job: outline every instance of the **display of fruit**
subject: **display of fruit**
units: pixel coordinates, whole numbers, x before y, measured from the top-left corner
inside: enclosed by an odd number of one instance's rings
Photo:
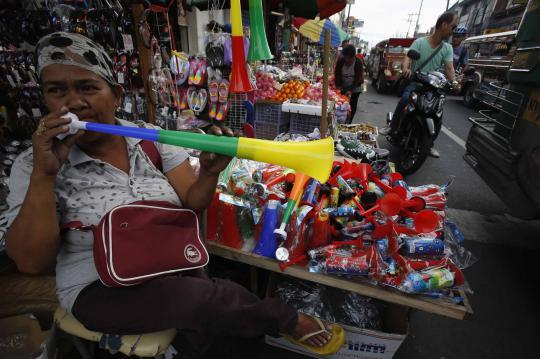
[[[322,96],[323,92],[322,87],[322,82],[319,82],[314,84],[307,88],[305,92],[304,99],[306,99],[315,102],[322,102]],[[334,101],[337,99],[337,95],[335,91],[329,89],[328,94],[328,98],[330,101]]]
[[[275,87],[276,83],[274,79],[271,75],[266,73],[258,72],[255,77],[256,77],[256,89],[254,93],[255,100],[263,100],[270,99],[274,97],[277,91]]]
[[[309,86],[309,82],[304,82],[297,80],[290,80],[284,84],[281,88],[274,96],[273,100],[281,101],[281,102],[285,101],[289,99],[300,99],[304,97],[305,93],[305,89]]]

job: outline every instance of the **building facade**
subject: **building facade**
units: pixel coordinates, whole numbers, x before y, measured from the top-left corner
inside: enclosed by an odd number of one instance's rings
[[[499,32],[514,30],[518,28],[527,4],[527,0],[460,0],[449,9],[455,12],[460,16],[459,26],[467,28],[470,36]]]

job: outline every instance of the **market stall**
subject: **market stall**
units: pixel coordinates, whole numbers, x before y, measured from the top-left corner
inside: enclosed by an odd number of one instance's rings
[[[250,30],[243,26],[239,0],[232,0],[230,26],[211,21],[204,35],[205,54],[189,54],[181,52],[170,13],[175,1],[160,5],[142,4],[107,7],[86,8],[81,4],[33,10],[54,20],[30,39],[19,39],[11,32],[9,41],[34,42],[41,35],[57,30],[76,32],[87,35],[106,46],[113,59],[116,79],[126,89],[117,116],[128,121],[157,123],[160,129],[132,129],[124,131],[118,126],[73,121],[74,128],[146,139],[189,148],[192,162],[196,167],[200,150],[236,157],[221,175],[213,202],[207,211],[206,234],[208,250],[211,254],[264,270],[347,291],[396,305],[413,308],[456,319],[468,319],[473,313],[467,297],[470,290],[462,272],[474,262],[474,257],[464,248],[462,234],[446,215],[446,200],[450,184],[410,187],[387,159],[388,152],[377,147],[377,127],[368,124],[346,125],[350,110],[349,99],[334,88],[331,74],[331,48],[335,51],[342,39],[339,29],[333,30],[329,20],[297,20],[299,32],[320,29],[310,39],[322,45],[320,55],[307,54],[306,61],[294,61],[300,57],[286,55],[274,60],[267,44],[261,0],[249,0]],[[2,85],[8,89],[6,120],[4,141],[12,141],[3,150],[2,206],[4,210],[9,170],[17,154],[32,145],[29,139],[44,111],[39,95],[31,52],[2,45],[2,56],[7,70],[2,73]],[[226,126],[242,133],[242,138],[212,137],[198,133],[211,125]],[[398,319],[406,327],[406,317]],[[0,21],[9,22],[8,15]]]

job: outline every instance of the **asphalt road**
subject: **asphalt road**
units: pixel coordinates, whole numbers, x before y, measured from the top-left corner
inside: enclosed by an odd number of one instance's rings
[[[467,118],[475,115],[474,111],[464,106],[461,102],[461,98],[454,96],[449,98],[445,106],[443,124],[448,130],[461,140],[461,145],[453,139],[443,129],[437,140],[435,146],[442,155],[439,159],[429,157],[419,171],[408,177],[407,182],[411,185],[417,185],[433,183],[440,184],[447,183],[451,176],[455,176],[455,182],[450,189],[449,204],[450,208],[469,210],[485,214],[499,214],[506,213],[508,209],[466,162],[461,159],[466,150],[462,146],[466,140],[471,125]],[[398,100],[397,96],[388,94],[380,95],[369,85],[368,92],[361,95],[359,100],[357,113],[353,122],[370,122],[380,127],[384,127],[386,123],[386,113],[394,110]],[[391,149],[391,145],[380,135],[379,140],[379,146]]]

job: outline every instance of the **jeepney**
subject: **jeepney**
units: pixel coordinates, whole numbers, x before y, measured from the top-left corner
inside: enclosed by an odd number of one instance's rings
[[[540,33],[537,28],[540,21],[540,0],[530,0],[517,34],[515,53],[508,74],[508,83],[504,85],[492,83],[490,89],[476,92],[483,108],[476,117],[470,118],[473,125],[467,138],[465,159],[512,211],[512,215],[526,219],[540,218]]]
[[[467,106],[472,107],[478,103],[477,91],[489,91],[492,83],[498,86],[505,87],[508,83],[507,75],[515,53],[516,46],[515,39],[517,31],[510,31],[485,35],[471,37],[464,40],[462,44],[468,51],[469,60],[468,67],[472,67],[476,70],[474,74],[469,76],[465,76],[462,81],[462,87],[463,101]]]
[[[371,50],[368,65],[368,75],[372,78],[372,83],[375,87],[378,93],[383,93],[391,89],[397,88],[401,78],[402,64],[408,50],[414,41],[414,38],[391,38],[380,42]]]

